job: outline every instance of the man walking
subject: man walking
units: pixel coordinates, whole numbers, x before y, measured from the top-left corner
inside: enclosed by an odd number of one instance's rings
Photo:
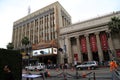
[[[114,71],[118,68],[118,66],[116,62],[112,60],[109,64],[110,66],[110,70],[112,74],[112,80],[114,80],[114,74],[113,76]]]

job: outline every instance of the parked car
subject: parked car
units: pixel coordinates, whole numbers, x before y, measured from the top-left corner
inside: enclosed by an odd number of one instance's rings
[[[43,63],[37,63],[39,64],[35,65],[30,64],[30,65],[25,67],[25,69],[33,71],[31,70],[43,70],[45,68],[45,64]]]
[[[98,66],[98,62],[96,61],[86,61],[88,62],[84,62],[81,64],[76,66],[76,69],[81,69],[79,70],[86,69],[92,69],[92,70],[97,68]]]

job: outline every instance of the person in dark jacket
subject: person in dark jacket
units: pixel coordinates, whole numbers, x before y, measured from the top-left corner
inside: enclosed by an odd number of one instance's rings
[[[13,76],[13,74],[9,66],[7,65],[5,65],[4,68],[5,76],[4,74],[5,78],[4,76],[5,79],[3,80],[15,80]]]

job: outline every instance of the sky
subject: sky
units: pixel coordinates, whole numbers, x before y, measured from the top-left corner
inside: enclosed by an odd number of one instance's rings
[[[120,0],[0,0],[0,48],[6,48],[6,45],[10,42],[12,42],[12,35],[13,27],[13,23],[19,19],[27,15],[28,15],[28,8],[30,5],[31,11],[31,13],[36,11],[37,10],[38,10],[48,5],[57,1],[62,5],[67,12],[71,15],[72,21],[73,24],[78,22],[90,19],[104,15],[108,14],[113,12],[120,11]]]

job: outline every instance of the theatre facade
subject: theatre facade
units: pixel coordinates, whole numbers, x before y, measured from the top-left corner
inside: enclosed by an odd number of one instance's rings
[[[109,29],[108,26],[108,22],[110,22],[112,17],[120,17],[120,12],[115,12],[113,13],[107,14],[103,16],[98,17],[84,21],[76,23],[66,27],[62,27],[60,30],[59,42],[64,54],[61,54],[59,60],[60,58],[60,63],[63,63],[66,56],[68,63],[73,63],[77,62],[80,63],[84,61],[89,61],[93,60],[100,61],[109,61],[114,58],[120,59],[120,39],[118,34],[111,34]]]
[[[22,55],[23,55],[23,61],[26,62],[25,65],[29,59],[32,59],[36,61],[36,59],[40,62],[42,62],[46,64],[49,62],[54,64],[59,63],[58,60],[58,50],[57,50],[59,46],[58,42],[59,30],[60,27],[64,27],[71,24],[71,17],[67,11],[63,8],[61,4],[57,1],[57,2],[51,4],[44,7],[43,8],[36,11],[27,15],[22,18],[18,20],[13,23],[13,29],[12,42],[14,45],[14,49],[16,50],[20,50]],[[23,40],[26,36],[30,42],[30,43],[25,46],[26,45],[22,44],[22,38]]]

